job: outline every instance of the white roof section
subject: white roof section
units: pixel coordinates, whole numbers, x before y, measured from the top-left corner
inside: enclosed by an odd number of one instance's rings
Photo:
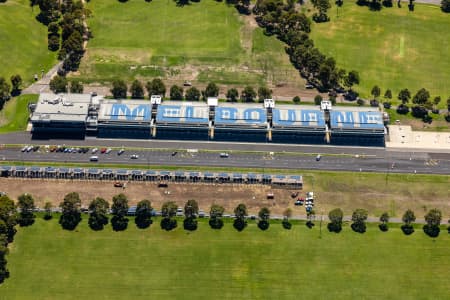
[[[152,106],[149,100],[103,100],[101,103],[98,116],[98,121],[106,121],[147,122],[151,122],[151,116]]]
[[[91,94],[63,94],[41,93],[36,108],[31,118],[32,122],[46,121],[48,122],[52,121],[73,122],[85,122],[88,113],[88,109],[91,102]]]
[[[218,106],[218,98],[216,97],[209,97],[208,96],[207,101],[208,106]]]

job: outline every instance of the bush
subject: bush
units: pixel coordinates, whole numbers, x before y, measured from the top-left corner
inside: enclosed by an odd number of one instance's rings
[[[322,96],[320,95],[316,95],[314,99],[315,106],[316,105],[320,105],[322,100],[323,100]]]
[[[338,223],[332,222],[327,224],[327,229],[328,227],[329,232],[333,232],[337,233],[341,232],[342,228],[342,225]]]
[[[351,227],[354,232],[361,233],[365,233],[366,231],[366,226],[365,222],[355,222],[351,224]]]
[[[432,116],[431,116],[427,114],[428,115],[425,115],[422,119],[423,122],[426,123],[431,124],[433,119]]]
[[[270,223],[269,222],[264,220],[260,220],[258,223],[258,227],[262,230],[264,231],[268,229],[270,225]]]
[[[175,229],[177,226],[177,221],[175,219],[169,218],[168,219],[167,217],[162,219],[160,224],[161,228],[167,231],[169,231]]]
[[[448,122],[450,122],[450,114],[448,114],[445,116],[445,120]]]
[[[425,107],[416,105],[417,106],[413,106],[411,110],[412,115],[417,118],[424,118],[428,113],[427,109]]]
[[[108,223],[108,218],[107,216],[102,214],[98,214],[92,213],[89,218],[88,221],[89,226],[91,229],[96,231],[103,230],[104,226]]]
[[[77,226],[81,220],[81,214],[79,213],[65,214],[63,213],[60,217],[60,218],[59,222],[63,229],[68,230],[74,230]]]
[[[184,218],[183,225],[184,229],[189,231],[193,231],[197,230],[198,226],[197,221],[195,218],[186,218],[185,220]]]
[[[401,226],[401,229],[405,235],[412,235],[410,234],[414,233],[414,229],[412,225],[409,225],[405,224]]]
[[[365,103],[366,102],[362,99],[358,99],[357,102],[357,103],[359,106],[363,106]]]
[[[111,224],[114,231],[123,231],[126,229],[127,229],[129,219],[121,216],[115,215],[111,220]]]
[[[374,99],[370,100],[370,106],[373,107],[378,107],[379,105],[379,101]]]
[[[243,219],[238,218],[236,219],[235,219],[233,223],[233,227],[240,232],[241,231],[247,226],[247,222]]]
[[[289,230],[292,228],[292,224],[287,220],[283,220],[282,223],[283,228]]]
[[[306,226],[310,229],[312,229],[313,228],[315,224],[311,221],[307,221],[306,224]]]
[[[47,221],[52,219],[54,217],[50,214],[46,213],[43,218],[43,219]]]
[[[383,232],[387,232],[388,230],[388,225],[386,224],[379,224],[379,229]]]
[[[224,224],[222,219],[218,218],[212,218],[209,220],[209,224],[212,229],[220,229],[222,228]]]
[[[434,238],[439,236],[440,230],[439,226],[435,225],[429,225],[427,224],[423,226],[423,230],[429,237],[433,237]]]
[[[143,216],[139,217],[138,215],[135,219],[135,223],[138,228],[141,229],[145,229],[149,227],[153,222],[150,218]]]
[[[296,105],[297,104],[301,102],[301,98],[299,96],[295,96],[293,99],[293,101]]]
[[[389,102],[384,102],[383,105],[385,109],[390,109],[391,107],[391,102],[387,101]]]

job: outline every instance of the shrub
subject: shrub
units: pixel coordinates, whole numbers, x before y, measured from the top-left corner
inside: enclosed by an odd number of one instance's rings
[[[334,232],[337,233],[341,232],[342,228],[342,225],[339,223],[332,222],[327,224],[327,227],[330,232]]]
[[[425,115],[422,119],[423,122],[426,123],[431,124],[433,119],[432,116],[431,116],[427,114],[428,115]]]
[[[357,103],[359,106],[363,106],[365,103],[366,102],[362,99],[358,99],[357,102]]]
[[[314,99],[315,106],[316,105],[320,105],[322,100],[323,100],[322,96],[320,95],[316,95]]]
[[[390,109],[391,107],[391,102],[387,101],[388,102],[384,102],[383,105],[385,109]]]
[[[307,221],[306,224],[306,226],[310,229],[312,229],[313,228],[315,224],[311,221]]]
[[[409,111],[409,107],[407,105],[403,104],[402,104],[398,106],[397,110],[396,110],[398,114],[402,114],[404,115],[408,113]]]
[[[355,222],[357,223],[352,223],[351,226],[352,230],[359,233],[365,233],[366,231],[366,224],[363,222]]]
[[[112,227],[114,231],[123,231],[126,229],[127,229],[129,219],[118,215],[116,215],[112,217],[111,222]]]
[[[428,113],[427,109],[426,108],[422,106],[416,105],[417,106],[413,106],[411,110],[412,115],[417,118],[424,118]]]
[[[450,114],[448,114],[445,116],[445,120],[448,122],[450,122]]]
[[[371,100],[370,101],[370,106],[374,107],[378,107],[379,105],[379,104],[378,100],[373,99]]]
[[[301,98],[299,96],[295,96],[293,99],[293,102],[297,104],[301,102]]]
[[[409,225],[405,224],[401,226],[401,229],[405,235],[412,235],[410,234],[414,233],[414,229],[412,225]]]

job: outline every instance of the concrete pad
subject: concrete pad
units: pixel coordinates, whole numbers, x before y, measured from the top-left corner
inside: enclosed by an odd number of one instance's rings
[[[436,132],[416,131],[412,131],[411,126],[399,125],[390,125],[389,130],[390,140],[386,144],[386,148],[425,149],[431,149],[450,150],[450,132]]]

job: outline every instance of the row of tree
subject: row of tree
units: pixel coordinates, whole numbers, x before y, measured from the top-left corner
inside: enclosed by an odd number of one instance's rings
[[[48,49],[52,51],[59,51],[58,58],[63,61],[63,68],[64,72],[74,71],[78,69],[82,57],[84,53],[83,40],[89,33],[84,20],[91,13],[84,6],[82,1],[64,0],[30,0],[30,6],[39,6],[40,12],[36,19],[48,27]]]
[[[274,35],[280,40],[287,44],[286,51],[294,67],[299,70],[300,74],[321,91],[326,91],[344,85],[350,89],[355,84],[359,84],[360,81],[358,72],[354,71],[347,72],[343,69],[337,67],[335,60],[331,57],[327,57],[316,48],[313,41],[308,37],[311,30],[311,23],[308,17],[302,12],[297,12],[294,5],[291,5],[282,0],[258,0],[253,8],[253,12],[258,25],[263,28],[266,35]]]
[[[183,87],[176,85],[172,85],[169,90],[169,96],[171,100],[205,101],[209,97],[218,97],[219,93],[219,88],[215,83],[211,82],[206,86],[205,90],[200,90],[195,87],[189,87],[185,92]],[[251,86],[246,86],[239,96],[239,91],[235,88],[231,88],[227,90],[226,95],[227,99],[232,102],[238,101],[238,99],[247,102],[252,102],[256,100],[261,101],[272,97],[272,90],[264,86],[259,87],[257,91]],[[144,85],[138,80],[133,81],[129,88],[124,80],[113,80],[112,85],[111,92],[114,98],[119,99],[123,99],[127,97],[127,91],[131,94],[131,99],[144,99],[145,95]],[[166,96],[166,89],[165,85],[161,79],[156,78],[146,83],[145,88],[147,90],[148,96],[155,95]]]

